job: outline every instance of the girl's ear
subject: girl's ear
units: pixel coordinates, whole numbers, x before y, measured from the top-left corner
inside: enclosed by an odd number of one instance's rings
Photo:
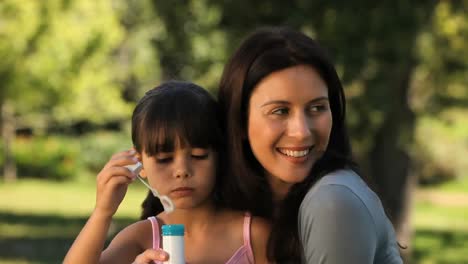
[[[143,166],[139,174],[142,178],[147,178],[147,176],[144,168]]]

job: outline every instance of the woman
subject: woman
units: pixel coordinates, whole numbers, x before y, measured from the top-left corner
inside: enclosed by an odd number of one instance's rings
[[[225,184],[225,194],[228,205],[240,210],[248,210],[255,214],[273,219],[272,231],[268,244],[269,259],[281,263],[402,263],[392,226],[385,213],[378,197],[368,186],[359,174],[351,158],[351,149],[345,123],[345,100],[342,86],[333,65],[322,48],[313,40],[302,33],[283,28],[257,30],[245,40],[227,63],[220,84],[218,98],[223,111],[228,143],[227,163],[231,174]]]

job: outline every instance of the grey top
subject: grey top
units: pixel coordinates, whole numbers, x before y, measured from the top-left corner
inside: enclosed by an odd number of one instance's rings
[[[312,264],[369,264],[373,263],[386,264],[402,263],[393,227],[386,215],[379,198],[356,173],[350,170],[338,170],[323,177],[309,190],[301,204],[299,211],[299,232],[301,241],[304,246],[305,263]]]

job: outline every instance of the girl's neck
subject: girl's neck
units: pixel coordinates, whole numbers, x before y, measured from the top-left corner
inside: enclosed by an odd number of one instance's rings
[[[172,212],[168,214],[164,212],[157,216],[163,220],[165,224],[183,224],[185,228],[186,235],[190,235],[192,232],[192,230],[203,231],[207,228],[211,226],[216,221],[217,213],[218,213],[213,203],[208,203],[200,207],[195,208],[185,209],[176,209]]]

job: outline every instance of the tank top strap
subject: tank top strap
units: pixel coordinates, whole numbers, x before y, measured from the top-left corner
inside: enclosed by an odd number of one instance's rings
[[[157,217],[151,216],[153,217],[148,217],[148,220],[150,220],[152,226],[153,242],[153,249],[159,249],[160,247],[160,230],[158,220],[155,218]]]
[[[245,212],[244,216],[243,233],[244,246],[246,247],[249,258],[252,260],[254,259],[253,254],[253,252],[251,244],[251,225],[252,217],[250,213],[249,212]]]

